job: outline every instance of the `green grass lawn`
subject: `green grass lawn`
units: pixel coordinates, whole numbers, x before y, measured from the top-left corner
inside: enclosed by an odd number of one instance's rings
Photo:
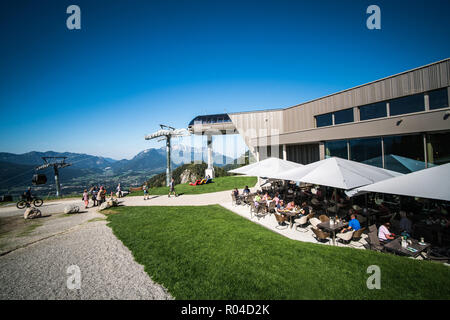
[[[143,265],[153,280],[163,285],[176,299],[450,299],[450,268],[434,262],[414,260],[385,253],[307,243],[291,240],[243,218],[219,206],[215,205],[199,207],[123,207],[114,209],[117,214],[108,215],[109,225],[115,234],[132,252],[137,262]],[[381,290],[367,290],[367,268],[372,264],[381,268]]]
[[[228,176],[222,177],[214,178],[212,183],[196,186],[192,186],[188,184],[180,184],[175,186],[176,194],[199,194],[230,190],[235,188],[242,189],[247,185],[252,188],[257,182],[257,177],[237,176]],[[159,187],[157,188],[150,188],[148,192],[152,195],[167,195],[169,191],[169,187]],[[143,191],[139,191],[129,194],[132,196],[136,196],[143,195]]]

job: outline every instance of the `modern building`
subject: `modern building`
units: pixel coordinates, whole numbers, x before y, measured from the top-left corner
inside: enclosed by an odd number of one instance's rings
[[[444,163],[450,162],[450,58],[378,80],[287,108],[272,110],[233,113],[198,117],[191,121],[189,128],[193,133],[211,135],[237,132],[242,136],[250,151],[260,160],[270,156],[275,156],[288,160],[306,164],[331,156],[336,156],[377,166],[405,173]]]

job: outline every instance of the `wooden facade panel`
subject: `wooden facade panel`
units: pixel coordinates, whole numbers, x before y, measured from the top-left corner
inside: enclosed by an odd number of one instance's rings
[[[450,58],[446,60],[426,66],[364,85],[285,109],[272,111],[250,112],[231,114],[229,115],[239,132],[247,128],[254,128],[257,135],[260,136],[260,128],[279,128],[280,134],[289,133],[315,128],[315,121],[314,116],[322,114],[359,106],[381,101],[388,100],[403,96],[419,93],[450,86]],[[272,120],[269,126],[264,119],[270,116]],[[244,140],[247,142],[248,135],[243,134]],[[271,134],[269,129],[266,134]],[[249,140],[248,145],[252,145]]]

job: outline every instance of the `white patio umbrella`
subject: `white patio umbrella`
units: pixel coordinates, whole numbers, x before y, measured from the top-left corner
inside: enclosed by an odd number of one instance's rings
[[[304,166],[301,164],[273,157],[262,160],[261,161],[241,167],[236,169],[230,170],[227,172],[241,174],[248,176],[265,177],[270,178],[274,175],[294,168],[298,168]]]
[[[357,162],[336,157],[331,157],[304,166],[281,172],[267,177],[271,178],[298,181],[343,189],[347,190],[363,186],[401,175],[403,174],[396,172]]]
[[[371,192],[384,193],[407,196],[450,201],[450,163],[442,165],[436,166],[389,179],[365,186],[357,189],[352,192],[355,195]]]

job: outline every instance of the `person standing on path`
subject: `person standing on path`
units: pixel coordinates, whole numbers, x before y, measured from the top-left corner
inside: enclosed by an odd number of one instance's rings
[[[119,183],[116,190],[117,190],[117,197],[119,198],[123,197],[122,196],[121,186],[120,183]]]
[[[89,195],[86,189],[85,188],[83,195],[83,200],[85,204],[85,209],[89,208],[88,207],[89,199]]]
[[[97,201],[97,204],[100,206],[102,203],[102,197],[103,191],[103,187],[101,186],[98,192],[96,197]]]
[[[144,200],[150,199],[149,198],[148,191],[148,187],[146,182],[143,186],[144,196]]]
[[[97,195],[98,193],[97,186],[94,186],[91,190],[92,198],[93,202],[93,206],[97,206]]]
[[[177,196],[175,190],[175,182],[173,176],[169,185],[170,188],[168,197],[170,198],[170,195],[173,193],[176,198]]]

